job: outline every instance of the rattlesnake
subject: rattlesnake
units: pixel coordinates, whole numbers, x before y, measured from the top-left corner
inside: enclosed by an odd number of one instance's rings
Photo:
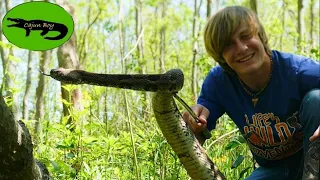
[[[153,110],[158,124],[165,138],[179,158],[190,177],[195,180],[223,180],[227,178],[220,172],[214,163],[210,159],[201,145],[198,140],[182,118],[173,98],[183,86],[184,80],[183,72],[179,69],[172,69],[163,74],[150,74],[146,75],[136,74],[101,74],[88,72],[81,70],[59,68],[57,69],[52,69],[49,76],[59,81],[70,84],[87,84],[100,86],[115,87],[125,89],[129,89],[141,91],[150,91],[155,92],[153,95],[152,102]],[[315,142],[310,144],[309,151],[305,160],[304,179],[317,179],[319,176],[319,167],[320,137]]]
[[[320,137],[318,137],[318,138],[311,143],[310,143],[308,151],[305,156],[304,163],[304,169],[303,179],[308,180],[320,180],[320,173],[319,175],[320,169]]]

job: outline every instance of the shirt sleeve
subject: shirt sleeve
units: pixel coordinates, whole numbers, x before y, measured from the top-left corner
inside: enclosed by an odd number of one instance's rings
[[[306,59],[305,59],[301,62],[300,67],[298,71],[299,82],[299,86],[300,90],[303,95],[305,94],[312,89],[316,88],[320,88],[320,63],[317,61],[308,58]]]
[[[209,131],[216,128],[216,120],[224,114],[222,107],[219,102],[218,93],[219,88],[214,79],[213,71],[211,70],[204,81],[197,103],[202,105],[208,109],[210,113],[208,118],[207,119],[207,128]]]

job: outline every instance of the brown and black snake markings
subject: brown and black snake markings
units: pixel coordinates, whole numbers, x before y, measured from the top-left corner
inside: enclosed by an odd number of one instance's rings
[[[58,31],[60,34],[58,36],[54,37],[44,37],[44,39],[51,40],[58,40],[62,39],[66,36],[68,32],[68,28],[63,24],[58,23],[54,22],[50,22],[41,20],[26,20],[19,18],[7,18],[8,21],[14,22],[17,24],[12,24],[7,26],[10,27],[14,27],[21,28],[26,30],[26,34],[27,38],[29,36],[31,31],[40,30],[42,31],[40,35],[43,36],[47,34],[48,32],[53,31]]]
[[[184,121],[174,101],[173,96],[183,88],[184,78],[183,72],[179,69],[173,69],[163,74],[144,75],[134,74],[101,74],[88,72],[81,70],[58,68],[50,71],[50,76],[59,81],[70,84],[87,84],[101,86],[112,87],[142,91],[153,91],[152,106],[157,122],[165,138],[179,158],[190,177],[194,180],[222,180],[226,179],[225,177],[218,169],[208,156],[203,148],[191,130]],[[315,143],[311,143],[305,163],[304,175],[304,179],[318,179],[319,175],[319,156],[320,138]]]
[[[320,169],[320,137],[318,137],[318,138],[311,143],[310,143],[308,151],[306,155],[305,154],[304,166],[304,170],[303,179],[310,180],[320,180],[320,173],[319,175]]]

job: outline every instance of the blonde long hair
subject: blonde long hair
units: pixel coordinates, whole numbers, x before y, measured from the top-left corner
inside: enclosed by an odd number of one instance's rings
[[[210,18],[207,23],[205,27],[204,34],[204,39],[205,47],[208,53],[214,60],[218,62],[221,67],[227,72],[231,74],[235,73],[233,69],[231,69],[222,56],[223,50],[231,41],[232,36],[241,26],[245,26],[250,28],[250,32],[255,34],[257,33],[260,39],[264,46],[265,51],[270,57],[271,51],[268,45],[268,39],[264,29],[257,16],[253,11],[247,8],[240,6],[229,6],[219,11]]]

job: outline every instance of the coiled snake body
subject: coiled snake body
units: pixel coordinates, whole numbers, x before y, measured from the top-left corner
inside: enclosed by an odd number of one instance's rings
[[[88,72],[81,70],[59,68],[51,70],[50,76],[55,79],[62,82],[72,84],[87,84],[100,86],[113,87],[143,91],[150,91],[154,92],[152,100],[152,107],[158,124],[165,138],[179,158],[190,177],[195,180],[222,180],[226,179],[224,175],[217,168],[207,155],[205,151],[191,130],[184,121],[174,101],[173,96],[183,87],[184,79],[183,72],[179,69],[174,69],[162,74],[151,74],[147,75],[133,74],[129,75],[125,74],[101,74]],[[317,178],[319,174],[309,173],[308,175],[309,170],[305,168],[305,177],[313,176]],[[313,159],[318,158],[317,163],[319,160],[319,153],[311,153],[311,158]],[[319,163],[317,169],[315,173],[319,173]],[[314,165],[310,168],[313,169]]]

